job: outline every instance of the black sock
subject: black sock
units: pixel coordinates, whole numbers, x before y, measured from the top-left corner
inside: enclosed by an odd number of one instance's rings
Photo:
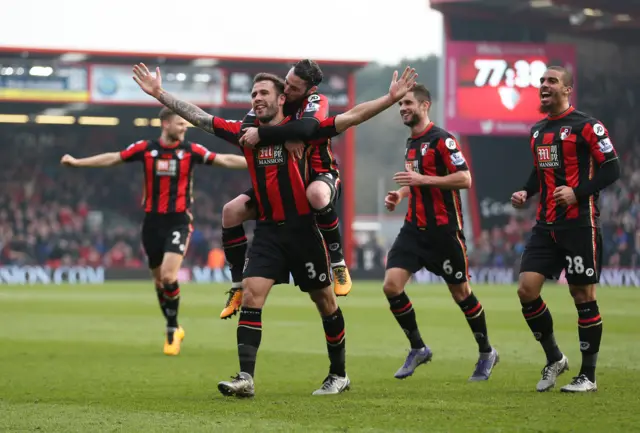
[[[225,253],[225,257],[231,272],[233,287],[241,287],[243,270],[247,248],[247,240],[243,225],[241,224],[236,226],[222,229],[222,236],[223,248]]]
[[[178,314],[180,299],[180,292],[179,283],[176,281],[169,284],[164,284],[164,290],[163,294],[165,307],[165,313],[167,320],[167,328],[178,328]],[[170,345],[173,340],[173,332],[168,332],[168,341]]]
[[[316,211],[316,222],[322,234],[329,251],[330,259],[332,264],[339,263],[344,260],[340,230],[339,218],[333,205],[329,205],[320,211]]]
[[[165,306],[164,289],[162,285],[156,285],[156,292],[160,308],[165,319],[167,319],[167,315],[165,310]]]
[[[532,302],[522,303],[522,313],[536,340],[540,342],[547,357],[547,363],[557,362],[562,358],[562,354],[557,345],[553,332],[553,320],[549,310],[540,296]]]
[[[402,292],[401,294],[391,298],[387,298],[391,311],[410,342],[412,350],[426,347],[421,337],[416,320],[416,315],[411,302],[405,292]]]
[[[240,367],[240,371],[250,374],[253,377],[255,373],[255,369],[257,353],[261,342],[262,330],[262,323],[261,319],[262,309],[254,308],[242,307],[238,323],[237,332],[237,344]]]
[[[580,344],[580,348],[582,355],[582,364],[580,374],[585,374],[590,381],[595,382],[595,373],[598,354],[600,346],[603,328],[602,321],[597,303],[597,301],[592,301],[576,305],[579,317],[578,322],[578,329]]]
[[[345,321],[341,310],[339,307],[333,314],[322,318],[325,334],[328,354],[330,361],[330,368],[329,373],[342,377],[346,377],[345,358],[345,347],[346,343],[345,330]]]
[[[489,342],[488,336],[484,309],[473,293],[471,293],[467,298],[460,302],[458,304],[465,316],[472,331],[480,352],[487,353],[491,352],[492,348]]]

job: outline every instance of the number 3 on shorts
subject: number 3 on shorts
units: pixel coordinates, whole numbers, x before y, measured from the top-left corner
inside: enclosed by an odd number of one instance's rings
[[[308,278],[311,279],[315,279],[317,275],[315,269],[314,264],[311,262],[310,262],[305,263],[305,264],[308,274]]]

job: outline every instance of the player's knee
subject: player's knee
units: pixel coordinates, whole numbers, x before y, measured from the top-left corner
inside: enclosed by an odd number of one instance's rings
[[[580,304],[588,302],[596,301],[596,288],[595,284],[591,284],[584,286],[578,286],[570,285],[570,293],[574,300],[575,304]]]
[[[336,311],[338,307],[337,300],[334,293],[333,289],[330,287],[326,287],[325,289],[319,290],[314,291],[309,293],[310,297],[316,305],[318,310],[322,316],[328,316],[332,314]]]
[[[394,297],[399,295],[403,292],[404,288],[404,284],[401,283],[395,279],[391,278],[385,278],[383,285],[383,291],[387,298]]]
[[[320,210],[326,207],[330,204],[331,200],[331,188],[325,182],[319,181],[313,181],[309,186],[306,191],[307,198],[312,208]]]
[[[449,284],[448,287],[451,294],[454,300],[458,303],[464,301],[471,293],[471,289],[468,283],[466,281],[465,283],[455,284]]]
[[[160,284],[165,285],[171,284],[177,281],[177,272],[176,272],[171,269],[163,269],[161,272]]]
[[[233,227],[241,224],[250,218],[250,211],[245,204],[249,201],[247,200],[242,200],[240,196],[224,205],[222,212],[222,223],[223,227]]]
[[[519,298],[521,302],[530,302],[536,299],[540,296],[541,290],[541,285],[538,285],[538,283],[530,280],[521,274],[519,282],[517,293]]]
[[[242,294],[242,306],[250,308],[262,308],[264,305],[266,299],[266,295],[262,293],[264,291],[260,288],[257,288],[251,278],[247,278],[243,280],[242,285],[243,289]]]

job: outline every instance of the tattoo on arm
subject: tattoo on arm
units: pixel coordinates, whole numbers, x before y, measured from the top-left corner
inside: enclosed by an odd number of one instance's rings
[[[188,102],[177,99],[169,93],[163,91],[158,100],[177,114],[197,127],[205,131],[214,134],[213,124],[213,116],[207,113],[200,108]]]

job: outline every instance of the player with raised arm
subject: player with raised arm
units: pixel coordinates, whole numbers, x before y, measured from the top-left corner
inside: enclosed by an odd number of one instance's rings
[[[225,168],[247,169],[247,164],[244,158],[237,155],[212,153],[205,146],[184,140],[188,124],[185,120],[166,107],[160,111],[161,135],[158,140],[141,140],[132,144],[122,151],[105,153],[85,158],[76,159],[70,155],[64,155],[61,160],[61,164],[72,167],[109,167],[125,162],[142,162],[145,177],[143,206],[145,213],[142,229],[142,243],[148,258],[148,263],[154,281],[159,303],[167,325],[163,352],[167,355],[178,355],[185,335],[184,330],[178,323],[178,314],[180,299],[180,289],[178,281],[178,272],[188,247],[193,221],[189,210],[193,200],[191,193],[193,177],[193,169],[196,164],[209,164]]]
[[[411,129],[411,136],[407,141],[405,152],[405,171],[396,173],[393,178],[402,188],[388,193],[385,199],[386,208],[392,212],[404,197],[409,197],[409,204],[405,222],[388,255],[383,289],[393,315],[409,340],[411,348],[404,364],[395,374],[395,378],[402,379],[411,376],[419,365],[429,362],[432,357],[432,351],[423,341],[419,331],[413,306],[405,291],[406,284],[414,273],[423,268],[439,276],[443,277],[453,298],[463,313],[478,345],[479,357],[469,381],[487,381],[499,359],[497,352],[489,343],[484,309],[468,284],[468,260],[463,227],[463,218],[459,190],[470,188],[472,181],[466,162],[455,137],[429,120],[431,97],[429,90],[424,85],[417,85],[398,103],[403,123]]]
[[[255,372],[256,358],[262,335],[262,308],[273,285],[288,282],[290,273],[300,289],[308,293],[316,305],[322,318],[330,364],[329,374],[314,395],[337,394],[348,389],[350,382],[346,373],[345,352],[345,326],[343,316],[330,283],[330,265],[326,248],[306,196],[306,182],[298,160],[285,150],[283,141],[275,141],[270,145],[256,149],[242,148],[248,164],[257,203],[258,222],[244,272],[243,287],[244,293],[237,331],[238,352],[240,371],[233,380],[220,382],[218,388],[222,394],[249,398],[255,394],[253,377]],[[242,122],[231,122],[210,115],[194,105],[178,99],[162,89],[159,69],[152,76],[144,64],[134,66],[134,78],[143,90],[197,126],[239,146]],[[252,105],[261,125],[287,124],[291,117],[285,117],[282,109],[286,99],[283,80],[271,74],[258,74],[254,79],[252,94]],[[406,72],[399,81],[396,73],[388,96],[367,103],[350,113],[323,121],[318,132],[330,137],[384,110],[405,94],[414,74]]]
[[[285,76],[285,92],[287,99],[283,114],[292,116],[292,121],[284,125],[270,126],[256,125],[257,120],[253,110],[242,120],[245,132],[241,140],[243,146],[254,147],[261,142],[269,142],[275,140],[291,140],[308,141],[316,132],[329,113],[328,99],[317,91],[324,75],[317,63],[308,59],[298,61]],[[314,210],[318,226],[328,247],[331,260],[335,292],[337,296],[347,296],[353,286],[344,257],[338,215],[335,208],[335,204],[340,192],[340,175],[337,162],[329,140],[322,140],[314,145],[307,155],[310,167],[310,181],[306,191],[309,202]],[[241,289],[242,269],[246,253],[247,243],[243,222],[255,218],[254,191],[250,189],[224,205],[222,222],[223,226],[222,243],[232,276],[232,286],[225,306],[220,315],[221,319],[228,319],[236,313],[240,305],[242,297]]]
[[[540,393],[554,388],[558,376],[568,370],[568,359],[559,349],[554,336],[552,315],[541,297],[542,286],[547,278],[557,278],[564,271],[578,314],[578,331],[582,361],[580,371],[569,384],[560,389],[564,392],[589,392],[597,390],[595,372],[602,334],[602,322],[596,297],[596,285],[599,281],[602,262],[602,238],[599,222],[598,193],[616,181],[621,175],[618,157],[604,125],[592,116],[576,110],[569,102],[573,87],[572,74],[563,67],[550,66],[540,80],[540,111],[547,116],[531,128],[530,145],[535,165],[524,188],[511,196],[512,206],[520,209],[533,195],[540,194],[535,227],[522,255],[518,289],[523,315],[536,340],[540,342],[546,356],[546,364],[536,388]]]

